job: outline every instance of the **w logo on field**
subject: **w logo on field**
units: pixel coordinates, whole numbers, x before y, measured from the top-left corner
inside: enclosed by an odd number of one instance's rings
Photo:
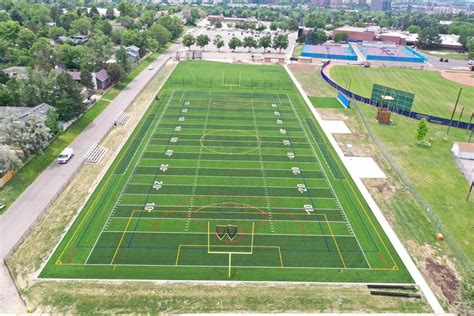
[[[216,233],[219,239],[219,240],[223,240],[227,235],[231,241],[232,240],[237,236],[238,227],[235,225],[217,225],[216,228]]]

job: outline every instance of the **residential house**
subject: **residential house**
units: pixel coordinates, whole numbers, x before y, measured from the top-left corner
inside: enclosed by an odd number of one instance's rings
[[[4,69],[3,70],[3,71],[10,79],[15,78],[22,79],[26,79],[28,76],[27,67],[22,67],[15,66]]]
[[[127,52],[129,59],[130,63],[134,64],[139,62],[140,58],[140,48],[134,45],[132,45],[125,48]]]
[[[107,88],[111,83],[111,79],[106,70],[105,69],[101,69],[100,71],[92,73],[92,81],[96,90],[103,90]]]

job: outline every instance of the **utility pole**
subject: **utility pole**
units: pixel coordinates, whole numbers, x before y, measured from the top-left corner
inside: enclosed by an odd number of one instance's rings
[[[450,120],[447,131],[447,136],[449,133],[449,132],[452,122],[454,116],[458,103],[462,90],[462,88],[460,88],[457,98]]]

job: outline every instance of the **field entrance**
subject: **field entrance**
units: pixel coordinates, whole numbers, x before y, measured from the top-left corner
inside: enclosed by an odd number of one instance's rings
[[[168,89],[149,110],[61,243],[43,272],[42,277],[134,278],[220,280],[360,281],[411,282],[411,278],[343,167],[325,140],[324,135],[297,96],[276,91],[254,92]]]

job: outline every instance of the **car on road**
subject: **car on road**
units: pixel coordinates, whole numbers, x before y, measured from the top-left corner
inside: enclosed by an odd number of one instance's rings
[[[154,68],[151,64],[148,68],[148,70],[153,70]]]
[[[74,152],[72,148],[68,147],[62,151],[58,157],[58,163],[61,164],[65,164],[74,156]]]

